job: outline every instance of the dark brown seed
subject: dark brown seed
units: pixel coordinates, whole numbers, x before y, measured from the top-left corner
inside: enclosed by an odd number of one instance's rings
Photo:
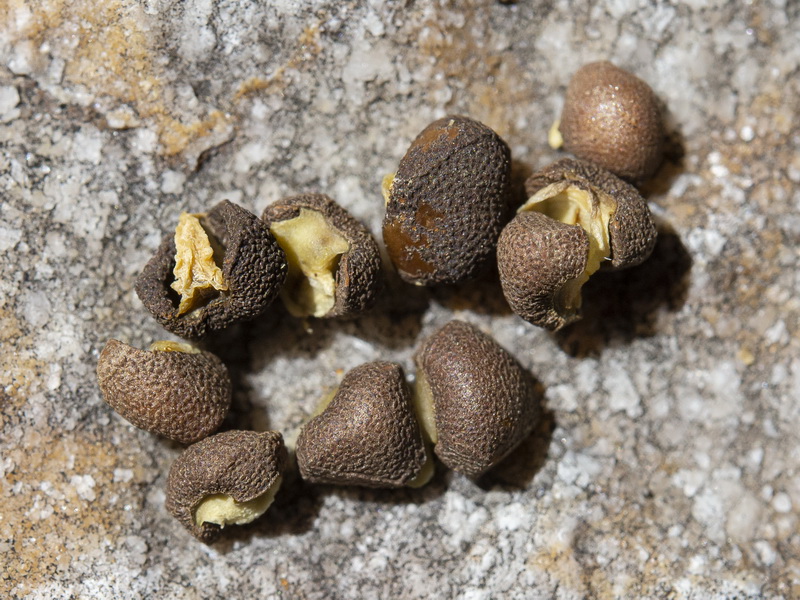
[[[213,354],[195,349],[188,345],[164,341],[153,345],[158,349],[141,350],[112,339],[106,345],[100,355],[97,366],[98,383],[105,401],[118,413],[135,426],[185,444],[191,444],[208,436],[218,429],[228,412],[231,401],[231,382],[225,365]]]
[[[287,460],[287,454],[281,434],[277,432],[227,431],[210,437],[187,448],[177,459],[170,470],[167,483],[166,506],[170,513],[196,537],[206,543],[211,543],[218,537],[221,529],[226,525],[250,522],[262,514],[270,504],[280,484]],[[198,520],[198,512],[212,519],[221,523]]]
[[[633,266],[645,260],[654,248],[657,232],[646,202],[633,186],[594,164],[572,159],[562,159],[530,177],[526,183],[526,191],[531,197],[503,232],[498,243],[497,261],[504,294],[513,311],[529,322],[556,331],[580,317],[581,287],[602,264],[607,263],[616,269]]]
[[[404,280],[420,285],[453,284],[476,276],[490,264],[499,234],[509,215],[510,153],[508,146],[493,130],[478,122],[462,116],[450,116],[432,123],[419,134],[403,158],[394,177],[385,179],[386,213],[383,224],[383,237],[391,260]]]
[[[298,438],[296,451],[298,466],[302,477],[312,482],[390,488],[408,485],[417,478],[426,462],[426,453],[421,432],[414,415],[410,395],[401,366],[386,362],[372,362],[357,367],[347,374],[327,407],[304,426]]]
[[[436,444],[433,450],[446,466],[471,477],[477,477],[497,464],[523,440],[533,429],[540,415],[540,401],[533,376],[494,340],[471,325],[461,321],[452,321],[427,338],[417,353],[416,358],[418,381],[423,378],[422,388],[432,403],[435,426],[433,438]]]
[[[654,174],[662,162],[665,134],[661,113],[656,96],[646,82],[606,61],[587,64],[577,71],[569,83],[559,126],[565,149],[580,158],[591,161],[628,180],[639,182]]]
[[[377,244],[367,229],[331,198],[322,194],[304,194],[280,200],[265,209],[262,219],[268,225],[286,253],[289,264],[289,273],[281,294],[290,312],[298,317],[349,317],[358,315],[373,305],[383,285],[380,252]],[[323,248],[320,240],[327,241]]]
[[[264,223],[250,212],[228,201],[224,201],[197,219],[213,251],[213,262],[206,257],[205,262],[210,271],[216,267],[220,270],[214,274],[222,279],[223,289],[206,286],[190,303],[187,311],[181,296],[174,290],[177,246],[175,231],[166,234],[152,259],[146,265],[136,283],[136,292],[143,304],[164,328],[182,337],[192,339],[201,338],[212,332],[221,330],[236,322],[249,320],[261,314],[276,297],[286,277],[287,267],[284,253]],[[193,255],[188,246],[181,251]],[[198,263],[204,262],[194,255]]]

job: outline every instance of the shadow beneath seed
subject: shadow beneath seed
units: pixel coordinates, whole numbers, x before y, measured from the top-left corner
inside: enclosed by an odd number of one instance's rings
[[[356,502],[388,505],[411,504],[419,505],[436,499],[442,496],[449,486],[454,473],[434,458],[435,462],[435,471],[430,481],[422,487],[416,488],[405,487],[392,489],[373,488],[353,486],[320,485],[316,486],[320,493],[326,496],[333,495]]]
[[[544,386],[537,382],[537,400],[541,405],[538,423],[532,432],[507,456],[495,467],[480,478],[475,482],[478,487],[486,491],[491,489],[505,491],[525,490],[529,488],[532,481],[536,475],[543,467],[546,462],[556,425],[554,413],[544,405]]]
[[[453,312],[468,311],[478,314],[486,315],[505,316],[513,314],[504,297],[495,258],[491,262],[491,268],[486,270],[482,275],[475,279],[456,285],[431,288],[430,293],[432,299]]]
[[[664,116],[665,128],[667,132],[664,147],[664,160],[655,175],[638,186],[640,193],[646,198],[666,194],[677,177],[685,171],[685,141],[678,124],[667,108],[662,103],[662,112]]]
[[[527,194],[525,191],[525,181],[532,175],[534,171],[528,164],[512,159],[511,164],[511,178],[509,208],[509,219],[513,217],[519,207],[527,201]]]
[[[598,356],[606,346],[615,341],[629,342],[636,338],[649,337],[657,334],[657,319],[662,307],[672,312],[679,310],[685,303],[692,261],[688,251],[678,236],[668,224],[657,221],[658,238],[654,251],[642,265],[619,271],[599,271],[583,286],[582,319],[553,334],[557,343],[565,352],[574,357]]]
[[[264,515],[253,522],[242,526],[233,526],[223,529],[218,540],[211,545],[222,554],[230,552],[237,542],[249,542],[255,538],[273,538],[285,535],[300,535],[312,529],[324,500],[319,489],[304,482],[297,473],[296,469],[291,467],[286,470],[283,483],[272,504]]]
[[[384,257],[385,286],[372,309],[354,319],[340,321],[342,330],[349,334],[371,343],[392,349],[401,349],[413,346],[416,342],[422,327],[423,317],[430,304],[430,295],[426,288],[405,283],[390,264],[388,257]]]

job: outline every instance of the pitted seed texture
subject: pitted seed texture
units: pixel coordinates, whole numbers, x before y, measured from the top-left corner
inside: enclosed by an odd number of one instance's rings
[[[410,394],[401,366],[388,362],[373,362],[356,367],[345,376],[340,386],[323,410],[304,426],[298,438],[296,452],[298,466],[302,477],[310,482],[389,488],[422,485],[432,476],[432,463],[428,459],[421,432],[413,412]]]
[[[555,148],[563,138],[564,148],[579,158],[593,162],[617,175],[630,181],[639,182],[654,174],[662,162],[665,136],[665,131],[657,98],[649,86],[634,75],[608,62],[603,61],[587,64],[577,71],[569,83],[560,121],[551,132],[550,143]]]
[[[376,242],[367,229],[331,198],[322,194],[305,194],[280,200],[265,209],[262,219],[267,224],[286,254],[289,266],[288,278],[281,291],[281,298],[291,314],[298,317],[341,317],[356,316],[373,305],[383,285],[380,252]]]
[[[420,420],[430,439],[435,442],[434,453],[450,468],[471,477],[477,477],[496,465],[532,431],[540,416],[540,401],[533,376],[494,340],[471,325],[461,321],[452,321],[426,339],[416,354],[417,376],[417,401],[420,407]]]
[[[261,314],[277,296],[286,276],[287,268],[285,255],[265,224],[250,212],[228,201],[223,201],[206,214],[183,214],[175,232],[165,235],[153,258],[146,265],[136,283],[136,292],[143,304],[164,328],[184,338],[201,338],[212,332],[221,330],[236,322],[249,320]]]
[[[228,412],[232,396],[230,379],[226,368],[217,356],[186,344],[171,342],[157,342],[148,350],[140,350],[116,340],[110,340],[101,352],[97,367],[98,382],[105,401],[124,418],[137,427],[185,444],[191,444],[208,436],[218,429]]]
[[[279,432],[227,431],[208,438],[187,448],[175,462],[170,471],[167,483],[166,506],[170,513],[196,537],[207,544],[218,538],[221,529],[228,525],[240,525],[251,522],[263,514],[271,504],[280,486],[288,455]]]
[[[617,269],[633,266],[645,260],[653,250],[657,235],[656,228],[645,201],[634,187],[604,169],[588,162],[571,159],[562,159],[530,177],[526,183],[526,190],[530,197],[501,235],[498,245],[498,265],[503,292],[513,311],[531,323],[556,331],[580,317],[582,285],[605,263]]]
[[[401,277],[406,281],[420,285],[454,284],[476,276],[490,264],[499,234],[509,217],[510,153],[508,146],[494,131],[479,122],[460,116],[451,116],[434,122],[424,129],[414,141],[400,163],[396,175],[385,177],[383,187],[386,204],[386,213],[383,224],[383,236],[389,256]]]

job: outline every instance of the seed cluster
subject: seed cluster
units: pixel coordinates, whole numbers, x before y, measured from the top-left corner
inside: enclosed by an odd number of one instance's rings
[[[563,145],[579,158],[562,159],[531,176],[524,185],[529,199],[512,215],[510,150],[493,130],[465,116],[452,116],[433,122],[416,137],[394,174],[383,179],[386,206],[383,237],[389,258],[402,280],[417,285],[455,284],[479,275],[496,261],[503,292],[511,308],[524,320],[554,331],[580,318],[581,287],[601,267],[620,269],[642,263],[653,250],[657,232],[646,202],[632,184],[652,174],[660,163],[664,136],[656,99],[645,83],[607,62],[582,67],[570,84],[562,118],[551,131],[551,145]],[[503,460],[534,429],[542,412],[535,378],[493,339],[466,322],[452,321],[422,341],[415,356],[416,376],[410,387],[401,365],[379,361],[353,368],[299,432],[294,453],[300,475],[308,482],[393,488],[425,485],[434,473],[434,456],[450,469],[476,479]],[[303,193],[268,205],[261,218],[226,200],[204,213],[184,213],[137,278],[136,293],[153,316],[168,332],[196,341],[239,322],[257,318],[279,296],[291,315],[302,318],[352,318],[371,308],[384,285],[379,246],[368,230],[329,196]],[[217,356],[188,343],[157,342],[145,351],[111,339],[101,353],[96,371],[105,402],[135,426],[189,445],[173,465],[168,476],[166,508],[202,542],[214,542],[225,525],[249,523],[267,510],[280,486],[290,456],[280,432],[227,431],[217,434],[231,404],[231,382],[226,368]]]

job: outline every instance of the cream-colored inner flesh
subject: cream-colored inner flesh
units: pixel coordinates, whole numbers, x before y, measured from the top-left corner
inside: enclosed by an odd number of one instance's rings
[[[338,385],[337,387],[332,390],[323,396],[320,400],[317,406],[311,416],[311,418],[315,417],[321,414],[325,411],[336,395],[339,389]]]
[[[563,137],[560,131],[560,120],[556,119],[554,122],[548,132],[548,143],[551,148],[556,150],[562,147],[564,142]]]
[[[183,342],[179,342],[167,340],[163,340],[161,341],[157,341],[152,343],[149,348],[150,351],[177,352],[195,354],[201,353],[200,349],[190,344]]]
[[[281,291],[281,297],[289,312],[296,317],[322,317],[332,309],[335,303],[335,275],[341,256],[351,249],[347,240],[329,225],[322,213],[301,207],[298,217],[272,223],[270,229],[285,252],[289,268],[286,283]]]
[[[412,404],[419,424],[422,430],[423,437],[427,443],[435,444],[438,438],[435,421],[435,411],[432,393],[428,382],[422,370],[418,369],[415,382],[412,391]]]
[[[597,271],[603,261],[610,259],[610,245],[608,227],[609,222],[616,210],[616,203],[608,194],[590,192],[570,185],[566,182],[559,182],[541,189],[521,207],[518,212],[537,211],[563,223],[571,225],[579,225],[586,231],[589,242],[589,251],[584,272],[578,277],[568,282],[559,293],[556,301],[565,311],[575,311],[581,306],[581,288],[591,275]],[[593,196],[597,201],[593,202]]]
[[[200,306],[222,291],[228,291],[228,284],[224,281],[222,271],[215,260],[214,251],[208,236],[199,220],[204,214],[181,213],[174,237],[176,249],[174,273],[175,280],[170,287],[180,295],[180,303],[177,311],[178,315],[184,314]]]
[[[415,477],[405,485],[412,488],[418,488],[423,486],[429,482],[435,471],[435,465],[428,444],[425,444],[426,460],[416,477]]]
[[[212,523],[224,528],[227,525],[240,525],[252,522],[266,511],[272,503],[277,492],[282,482],[282,477],[278,476],[275,482],[263,493],[250,501],[238,502],[230,496],[225,494],[215,494],[205,497],[195,510],[194,518],[196,525],[200,526],[204,523]]]
[[[382,178],[382,194],[385,201],[385,205],[388,205],[390,198],[390,194],[391,188],[396,174],[388,174]]]

